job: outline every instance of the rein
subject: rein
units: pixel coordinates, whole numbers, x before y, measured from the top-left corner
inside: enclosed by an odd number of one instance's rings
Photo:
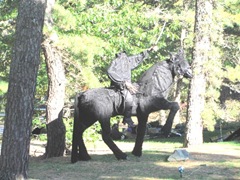
[[[173,85],[175,85],[177,81],[173,81],[167,88],[159,92],[159,93],[163,93],[170,89],[172,86]],[[144,95],[146,93],[140,92],[139,91],[135,93],[136,96],[140,95]]]

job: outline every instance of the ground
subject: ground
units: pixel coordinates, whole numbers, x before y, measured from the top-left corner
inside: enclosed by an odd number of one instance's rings
[[[90,155],[91,153],[92,160],[85,162],[78,162],[74,164],[71,164],[69,155],[62,157],[42,160],[39,155],[44,152],[44,143],[37,141],[32,141],[31,146],[31,154],[29,175],[30,179],[35,179],[44,180],[49,179],[66,180],[64,179],[75,180],[113,179],[115,180],[119,179],[136,180],[178,179],[180,179],[179,167],[183,166],[184,170],[182,179],[217,179],[240,179],[240,142],[220,143],[204,143],[203,145],[186,149],[190,154],[190,159],[186,161],[176,162],[167,162],[167,158],[174,152],[174,150],[182,147],[182,143],[176,142],[177,139],[163,139],[145,140],[143,147],[143,156],[139,158],[134,157],[131,153],[135,142],[129,141],[124,142],[120,141],[116,142],[120,149],[127,153],[129,156],[129,160],[123,161],[116,160],[113,154],[103,142],[99,142],[94,144],[87,144]]]

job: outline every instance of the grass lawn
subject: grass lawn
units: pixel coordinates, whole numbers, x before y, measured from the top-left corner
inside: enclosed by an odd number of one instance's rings
[[[92,160],[86,162],[81,161],[74,164],[70,164],[70,156],[47,159],[42,160],[40,157],[31,157],[29,168],[29,178],[37,180],[46,180],[50,179],[63,180],[93,180],[102,179],[106,180],[110,179],[117,180],[147,180],[168,179],[187,179],[196,180],[201,179],[205,180],[210,179],[240,179],[240,142],[234,142],[206,143],[200,146],[186,149],[190,154],[190,159],[186,161],[176,162],[167,162],[167,158],[172,154],[174,150],[182,147],[183,138],[158,138],[151,140],[145,140],[143,147],[143,154],[141,158],[134,157],[131,153],[134,145],[134,141],[117,141],[116,143],[120,149],[127,153],[129,156],[129,160],[119,162],[105,144],[101,141],[95,144],[87,144],[90,155],[91,153]],[[184,167],[183,177],[181,178],[178,169],[179,165]]]

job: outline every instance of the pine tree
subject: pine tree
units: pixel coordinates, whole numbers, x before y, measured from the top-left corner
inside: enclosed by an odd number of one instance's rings
[[[10,70],[9,85],[7,99],[6,114],[4,127],[0,165],[0,179],[22,179],[27,178],[31,129],[32,119],[34,108],[34,98],[36,86],[36,80],[40,58],[40,53],[42,38],[42,29],[44,20],[45,8],[46,5],[44,0],[30,0],[26,1],[19,1],[18,14],[16,28],[15,42],[13,50],[12,60]]]
[[[195,28],[194,30],[195,34],[193,56],[193,61],[192,65],[193,71],[193,77],[190,84],[189,100],[189,104],[187,112],[186,135],[185,142],[185,146],[188,147],[194,145],[199,145],[203,143],[203,121],[201,115],[204,108],[205,97],[206,87],[206,75],[204,69],[205,64],[208,60],[211,47],[210,33],[211,33],[212,18],[213,8],[212,1],[208,0],[196,0],[195,9],[196,7],[195,22]]]

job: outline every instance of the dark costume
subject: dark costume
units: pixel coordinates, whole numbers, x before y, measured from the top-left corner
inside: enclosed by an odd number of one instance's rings
[[[111,86],[113,86],[119,90],[120,90],[122,95],[125,100],[125,107],[123,123],[128,123],[129,126],[133,126],[133,122],[131,118],[131,115],[133,100],[132,94],[136,93],[136,91],[131,89],[128,85],[132,85],[131,82],[131,70],[135,69],[139,64],[143,62],[143,60],[147,58],[148,54],[147,50],[137,55],[129,56],[129,58],[125,52],[123,52],[116,54],[116,59],[113,60],[110,66],[107,71],[108,75],[111,80]]]

